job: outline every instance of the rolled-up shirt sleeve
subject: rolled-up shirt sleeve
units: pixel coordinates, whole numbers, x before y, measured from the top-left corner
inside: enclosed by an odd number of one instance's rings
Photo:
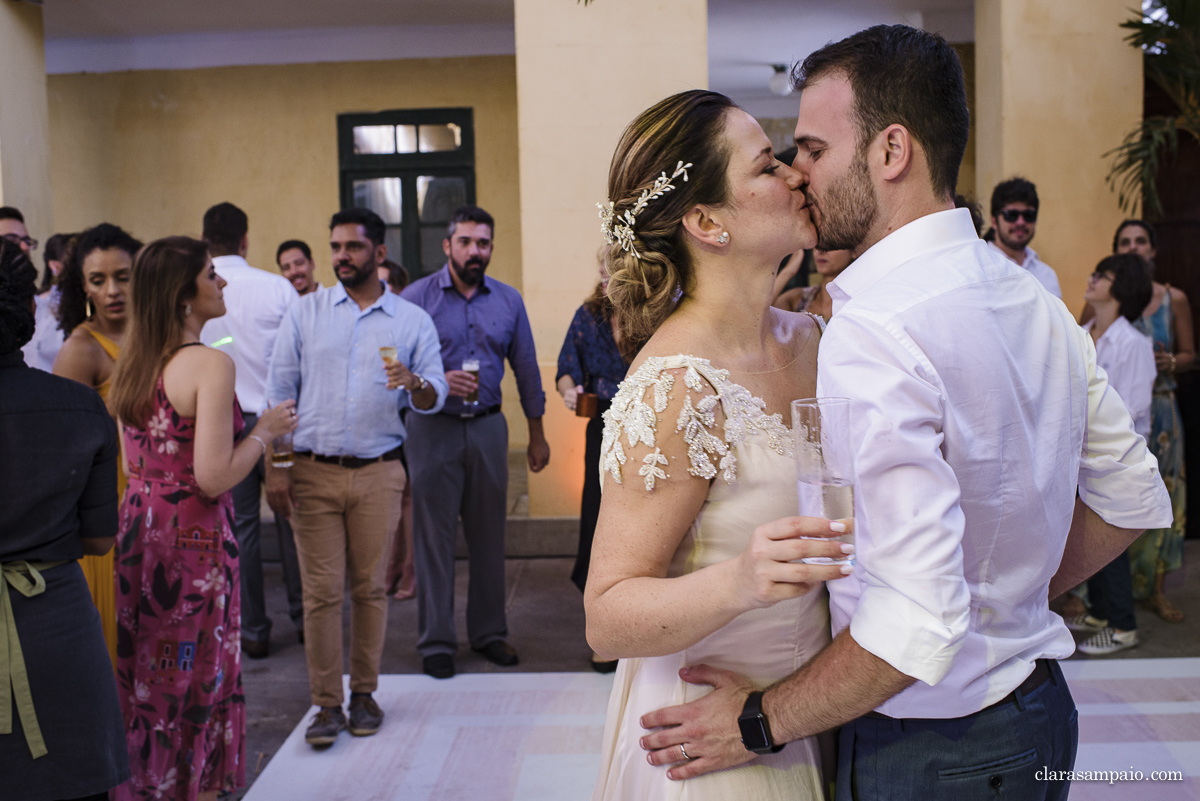
[[[543,417],[545,408],[545,399],[532,331],[524,305],[518,301],[516,312],[516,324],[507,357],[512,367],[518,388],[521,404],[526,417],[532,419]]]
[[[965,523],[957,477],[942,455],[944,398],[933,370],[915,349],[909,350],[876,323],[852,316],[835,317],[821,345],[819,396],[850,398],[851,444],[855,454],[856,560],[855,578],[863,587],[849,625],[857,644],[907,675],[934,686],[945,676],[969,629],[970,590],[964,577],[962,541]]]
[[[1080,499],[1106,522],[1119,528],[1136,529],[1164,528],[1171,525],[1173,516],[1170,499],[1158,470],[1157,460],[1147,447],[1144,439],[1135,433],[1131,416],[1125,405],[1110,385],[1107,375],[1096,363],[1095,348],[1090,336],[1081,330],[1087,361],[1086,366],[1088,379],[1087,422],[1078,481]]]
[[[446,380],[441,354],[441,345],[436,327],[431,317],[420,308],[416,307],[421,319],[418,331],[417,342],[410,369],[424,378],[435,389],[437,396],[435,403],[428,409],[420,409],[409,403],[411,410],[419,414],[434,414],[441,411],[448,395],[448,384]]]

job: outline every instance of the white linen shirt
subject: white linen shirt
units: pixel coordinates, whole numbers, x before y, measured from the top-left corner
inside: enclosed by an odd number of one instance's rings
[[[1023,261],[1020,266],[1029,272],[1054,296],[1061,299],[1062,293],[1056,273],[1050,266],[1041,261],[1036,251],[1026,246]],[[1009,257],[1001,248],[992,242],[987,242],[988,246],[1005,258]]]
[[[217,274],[228,282],[224,290],[226,315],[207,321],[201,332],[201,341],[209,346],[231,337],[230,342],[217,346],[234,360],[236,370],[235,391],[243,412],[261,414],[267,406],[266,387],[271,355],[281,321],[298,294],[292,284],[280,275],[252,267],[240,255],[213,257],[212,261]]]
[[[1154,460],[1096,362],[1091,340],[1063,306],[1023,269],[988,249],[976,236],[968,211],[959,209],[924,216],[883,238],[829,285],[834,314],[819,346],[817,395],[849,397],[856,476],[856,569],[850,577],[828,583],[834,635],[849,626],[856,643],[918,681],[877,708],[888,717],[949,718],[973,714],[1008,694],[1030,674],[1037,658],[1067,658],[1074,650],[1072,635],[1047,605],[1048,586],[1062,559],[1077,490],[1085,503],[1111,524],[1126,528],[1153,528],[1171,523],[1170,503]]]
[[[1151,408],[1153,388],[1157,373],[1152,340],[1137,330],[1124,316],[1119,316],[1095,342],[1096,362],[1105,372],[1111,387],[1123,401],[1134,422],[1134,430],[1145,439],[1149,437],[1151,426]],[[1083,327],[1090,335],[1095,319],[1088,321]]]

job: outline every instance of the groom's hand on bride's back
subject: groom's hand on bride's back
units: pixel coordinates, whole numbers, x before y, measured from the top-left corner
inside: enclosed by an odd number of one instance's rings
[[[788,517],[756,527],[748,545],[738,557],[738,589],[746,608],[761,608],[809,593],[818,583],[846,577],[853,569],[850,565],[803,564],[800,559],[823,557],[840,560],[853,552],[853,546],[829,538],[843,535],[852,530],[852,521],[834,521],[811,517]]]

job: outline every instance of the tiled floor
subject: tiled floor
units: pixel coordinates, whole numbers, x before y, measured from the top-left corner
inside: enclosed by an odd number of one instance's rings
[[[269,659],[243,662],[248,711],[247,778],[254,783],[246,797],[252,801],[364,799],[510,799],[527,801],[587,799],[593,781],[609,679],[588,672],[581,596],[568,579],[572,561],[565,559],[509,560],[507,574],[510,636],[523,661],[517,669],[496,668],[462,646],[455,680],[438,682],[421,675],[416,641],[416,602],[392,602],[378,698],[389,716],[379,736],[361,739],[344,736],[333,748],[317,754],[302,743],[303,729],[310,710],[303,653],[289,624],[277,566],[268,565],[268,608],[277,623]],[[1147,610],[1139,609],[1140,647],[1106,659],[1075,658],[1063,665],[1080,711],[1079,770],[1183,770],[1184,782],[1076,782],[1071,792],[1072,801],[1107,801],[1111,799],[1200,800],[1200,546],[1189,541],[1184,568],[1169,587],[1170,595],[1189,615],[1183,624],[1165,624]],[[465,562],[458,563],[458,599],[465,598]],[[461,603],[458,608],[460,639],[464,636]]]

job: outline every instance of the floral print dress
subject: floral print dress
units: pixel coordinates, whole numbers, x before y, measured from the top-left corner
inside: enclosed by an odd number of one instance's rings
[[[160,376],[156,386],[153,412],[144,429],[124,426],[124,447],[130,470],[128,488],[122,504],[115,559],[118,629],[117,677],[133,778],[113,791],[115,801],[130,799],[170,799],[190,801],[203,792],[235,790],[245,785],[245,708],[240,669],[240,612],[238,555],[230,492],[211,499],[200,490],[194,476],[194,419],[181,417],[168,402]],[[233,438],[240,435],[243,425],[240,409],[235,409]]]

